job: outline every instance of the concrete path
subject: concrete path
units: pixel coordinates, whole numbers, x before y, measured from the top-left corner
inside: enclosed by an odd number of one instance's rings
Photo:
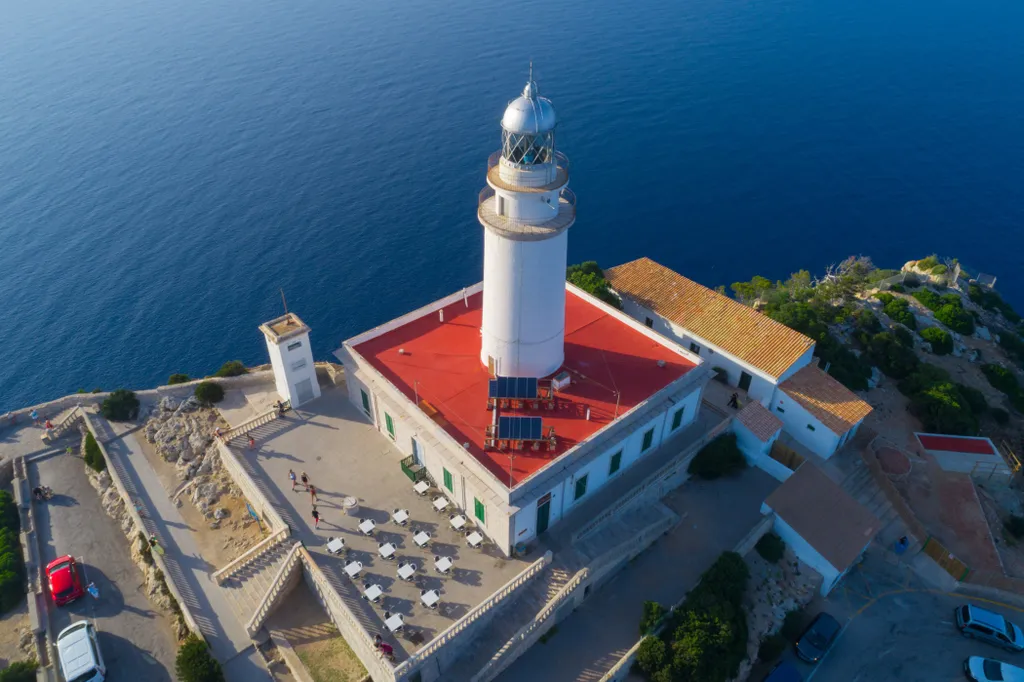
[[[216,567],[205,561],[200,554],[190,527],[184,522],[177,508],[146,458],[134,434],[115,428],[101,417],[94,415],[93,419],[111,459],[110,465],[116,467],[129,493],[140,501],[147,517],[144,521],[147,533],[155,534],[166,552],[164,558],[169,574],[167,578],[172,580],[186,602],[208,642],[214,655],[225,667],[230,682],[269,679],[266,669],[260,666],[258,656],[242,624],[238,622],[223,590],[210,578]]]
[[[644,600],[657,601],[667,606],[675,604],[695,585],[701,573],[724,551],[732,549],[760,519],[760,503],[778,485],[777,481],[758,469],[748,469],[737,477],[710,482],[690,481],[662,500],[682,518],[682,522],[632,562],[558,626],[558,631],[547,643],[535,645],[498,678],[499,682],[526,680],[533,682],[567,682],[573,680],[598,680],[639,638],[638,626]]]
[[[106,679],[110,682],[172,682],[177,647],[171,624],[172,618],[154,610],[145,593],[142,574],[132,560],[129,544],[120,528],[103,510],[97,493],[89,483],[82,457],[64,455],[63,450],[72,439],[62,439],[53,453],[32,457],[28,463],[28,473],[31,485],[46,484],[54,489],[54,496],[44,504],[34,504],[43,564],[67,554],[77,557],[83,571],[83,583],[94,582],[99,590],[100,600],[85,596],[64,607],[56,607],[47,595],[47,606],[53,636],[73,622],[84,618],[93,620],[99,632],[100,646],[109,671]]]

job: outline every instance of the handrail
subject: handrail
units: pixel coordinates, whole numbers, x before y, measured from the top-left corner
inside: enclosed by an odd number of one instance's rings
[[[286,527],[278,530],[236,558],[220,569],[214,572],[212,576],[219,585],[235,573],[264,554],[274,549],[286,539],[288,538],[290,529]]]
[[[545,569],[552,559],[552,553],[549,549],[544,555],[496,591],[486,600],[469,611],[465,615],[444,631],[438,635],[395,669],[395,675],[399,678],[412,672],[418,666],[427,660],[436,651],[479,618],[482,614],[490,610],[516,592],[519,587],[528,582]]]
[[[495,189],[486,186],[478,195],[478,219],[487,226],[499,231],[525,237],[533,236],[539,239],[568,228],[575,222],[577,201],[575,193],[567,187],[561,190],[557,206],[551,205],[552,213],[547,220],[527,220],[507,217],[498,213],[495,204]]]
[[[222,436],[224,441],[228,442],[241,433],[246,432],[275,420],[279,415],[278,407],[274,407],[238,425],[227,430]]]
[[[222,464],[231,476],[235,483],[242,491],[248,501],[256,507],[258,512],[269,520],[269,524],[273,532],[277,532],[288,527],[277,511],[256,484],[252,477],[246,471],[231,449],[222,439],[221,440],[217,442]]]
[[[283,587],[290,577],[292,569],[301,562],[298,551],[304,547],[301,542],[296,542],[279,569],[271,583],[266,593],[253,616],[246,625],[247,632],[251,637],[258,631],[281,595]]]
[[[709,442],[725,431],[732,422],[731,418],[722,421],[703,436],[646,478],[629,492],[575,533],[572,538],[572,542],[576,543],[593,532],[610,519],[618,515],[638,501],[646,493],[663,479],[665,475],[693,456]]]
[[[520,192],[535,193],[551,191],[565,186],[569,181],[569,172],[570,166],[568,158],[561,152],[555,150],[552,162],[527,166],[521,166],[516,164],[501,166],[502,150],[499,150],[488,156],[487,179],[489,184],[505,190]],[[517,173],[522,173],[531,180],[544,180],[536,185],[525,185],[508,181],[508,174],[502,174],[502,168],[510,170],[514,178]]]

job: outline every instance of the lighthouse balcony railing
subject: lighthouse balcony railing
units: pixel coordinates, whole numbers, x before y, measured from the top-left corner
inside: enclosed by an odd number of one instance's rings
[[[488,183],[493,187],[510,191],[542,193],[565,187],[569,181],[569,160],[562,152],[554,151],[552,162],[532,165],[510,163],[502,164],[502,150],[491,153],[488,159]],[[503,176],[501,171],[503,167],[514,171]],[[514,178],[528,180],[528,184],[517,182]]]
[[[548,220],[525,220],[507,217],[498,213],[495,190],[487,186],[480,192],[478,206],[478,219],[485,225],[501,233],[521,239],[544,239],[571,226],[576,219],[576,195],[567,188],[563,188],[559,195],[557,206],[551,205],[552,214]]]

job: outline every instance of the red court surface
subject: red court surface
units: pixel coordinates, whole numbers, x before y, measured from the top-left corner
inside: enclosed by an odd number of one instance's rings
[[[920,434],[915,435],[925,450],[955,453],[993,455],[998,454],[990,440],[986,438]]]
[[[411,400],[428,401],[440,414],[435,419],[458,443],[469,443],[469,452],[504,483],[515,485],[612,421],[617,412],[620,416],[695,367],[691,361],[578,296],[567,291],[564,370],[571,372],[571,384],[559,392],[557,409],[501,410],[502,416],[542,416],[544,433],[553,425],[557,439],[556,451],[522,449],[510,463],[509,451],[484,450],[485,430],[493,418],[487,406],[488,371],[479,360],[481,339],[482,293],[450,305],[445,308],[443,324],[435,311],[354,347],[357,352]],[[590,420],[586,419],[586,408],[590,408]]]

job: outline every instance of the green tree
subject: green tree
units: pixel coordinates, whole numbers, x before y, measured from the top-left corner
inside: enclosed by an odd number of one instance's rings
[[[609,285],[596,261],[585,261],[585,262],[567,267],[566,277],[569,282],[606,303],[621,310],[621,300],[610,290]]]
[[[87,465],[99,473],[106,468],[106,462],[101,450],[91,431],[86,434],[84,450],[84,459]]]
[[[135,418],[138,413],[140,403],[134,392],[126,389],[117,389],[108,395],[104,400],[101,406],[101,413],[106,419],[114,421],[127,421]]]
[[[868,358],[888,376],[897,379],[905,378],[917,369],[919,361],[913,350],[899,343],[891,333],[883,332],[875,336],[871,341],[867,354]]]
[[[975,327],[974,318],[960,307],[960,305],[945,304],[936,310],[934,314],[936,320],[944,324],[954,331],[965,335],[974,333]]]
[[[961,383],[954,384],[961,395],[962,395],[973,414],[979,416],[985,414],[988,410],[988,405],[984,393],[974,388]]]
[[[735,433],[728,433],[720,436],[703,447],[691,461],[688,467],[688,473],[707,480],[712,480],[738,472],[746,467],[746,461],[737,444]]]
[[[34,659],[26,661],[18,661],[11,663],[0,672],[0,682],[33,682],[37,679],[36,672],[38,668],[38,664]]]
[[[220,384],[210,381],[204,381],[195,386],[194,394],[197,400],[204,405],[209,405],[220,402],[224,397],[224,389]]]
[[[192,634],[180,647],[177,654],[175,666],[178,680],[182,682],[224,682],[224,676],[219,663],[214,658],[210,652],[206,642]]]
[[[920,363],[917,368],[898,383],[898,391],[909,397],[934,386],[951,380],[948,372],[940,367],[930,363]]]
[[[1020,389],[1018,380],[1012,371],[998,365],[989,363],[981,366],[981,370],[992,386],[1006,394],[1011,396],[1017,394]]]
[[[947,382],[933,386],[913,396],[910,405],[910,412],[920,419],[927,431],[955,435],[973,435],[977,433],[977,420],[964,398],[953,384]]]
[[[785,544],[779,535],[773,532],[769,532],[762,536],[755,545],[755,549],[760,556],[770,563],[774,564],[779,562],[784,555],[785,549]]]
[[[640,635],[651,633],[666,613],[666,608],[659,603],[654,601],[645,601],[643,605],[643,612],[640,624]]]
[[[637,664],[641,671],[652,677],[667,666],[667,648],[665,642],[660,638],[656,636],[648,636],[643,639],[637,652]]]
[[[937,327],[929,327],[921,331],[920,335],[931,344],[932,352],[938,355],[942,355],[949,354],[953,349],[953,341],[951,335],[947,332]]]
[[[248,373],[248,370],[241,361],[236,360],[225,362],[215,374],[215,376],[221,378],[238,376],[243,375]]]

